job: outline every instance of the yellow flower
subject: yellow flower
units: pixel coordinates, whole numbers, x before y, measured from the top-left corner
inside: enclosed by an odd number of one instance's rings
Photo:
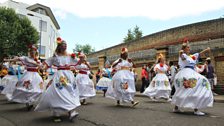
[[[60,79],[61,84],[65,86],[67,85],[67,81],[66,77],[61,76]]]

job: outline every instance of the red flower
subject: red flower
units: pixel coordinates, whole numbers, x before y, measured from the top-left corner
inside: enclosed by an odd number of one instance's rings
[[[57,39],[57,43],[60,44],[61,44],[62,40],[59,36]]]
[[[58,36],[57,41],[61,41],[63,40],[59,37]]]
[[[161,62],[160,65],[160,67],[163,67],[164,66]]]
[[[74,54],[73,52],[71,55],[72,58],[75,58],[76,56],[75,52]]]
[[[191,59],[196,60],[196,57],[194,56],[191,57],[193,58]]]
[[[184,38],[183,42],[186,43],[188,42],[188,38]]]
[[[28,48],[32,48],[32,44],[30,44],[29,43]]]

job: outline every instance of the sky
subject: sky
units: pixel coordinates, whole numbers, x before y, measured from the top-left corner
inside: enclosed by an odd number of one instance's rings
[[[51,8],[61,28],[59,32],[62,39],[66,40],[68,44],[68,51],[71,52],[74,47],[75,49],[75,44],[90,44],[97,51],[122,43],[123,39],[127,34],[128,29],[133,29],[137,25],[142,31],[144,36],[157,32],[171,28],[177,27],[183,25],[214,19],[220,18],[224,18],[224,0],[16,0],[14,1],[26,3],[31,5],[37,3],[42,4]],[[1,3],[7,0],[0,0],[0,4]]]

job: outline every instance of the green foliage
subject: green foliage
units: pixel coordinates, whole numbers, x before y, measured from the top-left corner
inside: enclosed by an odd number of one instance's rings
[[[1,52],[0,55],[0,60],[1,62],[3,58],[9,56],[22,55],[26,55],[28,51],[27,45],[32,44],[36,44],[39,38],[38,33],[35,28],[31,25],[31,23],[29,19],[25,17],[24,18],[20,18],[15,12],[13,9],[6,8],[4,7],[0,7],[0,48]]]
[[[87,44],[83,45],[79,44],[76,44],[75,46],[75,50],[74,48],[73,51],[74,53],[81,52],[81,51],[86,54],[89,54],[95,52],[95,50],[91,45]]]
[[[139,27],[136,25],[133,31],[130,29],[129,29],[126,37],[125,37],[123,41],[126,43],[131,41],[136,40],[141,38],[143,34]]]

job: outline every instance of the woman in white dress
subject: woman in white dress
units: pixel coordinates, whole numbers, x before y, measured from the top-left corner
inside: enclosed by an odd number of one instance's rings
[[[54,56],[46,60],[44,64],[44,69],[46,69],[52,66],[53,65],[57,67],[57,71],[54,74],[52,81],[45,92],[43,94],[40,99],[39,103],[35,109],[35,111],[40,111],[38,112],[50,110],[51,111],[54,117],[54,121],[56,122],[60,122],[61,121],[60,114],[63,113],[68,113],[69,115],[69,119],[72,121],[78,114],[79,113],[74,110],[79,106],[80,106],[79,97],[79,93],[77,89],[74,76],[71,70],[70,69],[71,66],[76,64],[77,63],[77,59],[72,57],[71,56],[67,54],[66,49],[67,49],[67,45],[65,41],[60,39],[61,38],[57,38],[58,45],[57,46]]]
[[[16,88],[16,84],[21,77],[21,66],[19,65],[14,64],[10,66],[8,75],[3,78],[2,82],[5,83],[6,83],[5,86],[4,90],[1,93],[5,95],[8,100],[10,100],[14,91]]]
[[[165,64],[165,60],[162,54],[160,54],[158,60],[157,64],[155,65],[154,70],[156,74],[156,75],[152,80],[150,84],[143,93],[144,95],[148,96],[154,101],[159,98],[164,98],[168,100],[166,101],[171,101],[170,96],[171,88],[168,77],[167,78],[166,72],[168,71],[169,67]]]
[[[38,68],[39,68],[41,64],[40,63],[37,59],[38,53],[37,49],[34,45],[30,45],[29,48],[29,56],[27,57],[25,56],[21,57],[17,57],[13,59],[9,60],[5,59],[5,61],[20,61],[25,65],[27,70],[17,83],[16,85],[16,89],[14,90],[11,98],[10,101],[21,103],[26,103],[27,109],[30,110],[37,101],[43,90],[43,81],[39,74],[38,73]]]
[[[77,86],[79,90],[80,101],[81,100],[83,101],[81,102],[83,105],[87,104],[86,101],[87,98],[91,98],[95,96],[96,95],[96,91],[95,90],[93,81],[89,78],[90,70],[91,66],[90,66],[89,62],[86,61],[86,57],[85,54],[84,54],[80,52],[78,55],[79,56],[79,60],[77,66],[74,68],[79,71],[76,77],[76,80]]]
[[[117,71],[112,78],[112,86],[109,87],[107,93],[106,92],[106,97],[107,97],[118,100],[117,101],[117,105],[120,105],[120,102],[131,102],[131,103],[133,107],[137,105],[139,102],[137,101],[136,103],[134,100],[134,96],[136,91],[135,86],[134,77],[130,70],[130,68],[134,67],[135,66],[131,59],[128,58],[128,52],[127,48],[122,48],[120,58],[113,63],[112,66],[112,67],[116,69]]]
[[[5,96],[5,91],[4,91],[6,87],[8,87],[10,85],[14,85],[14,88],[16,84],[18,80],[18,79],[16,75],[15,62],[11,62],[10,64],[9,62],[8,73],[8,74],[2,78],[0,86],[4,87],[3,88],[2,93],[0,90],[1,94],[4,94]]]
[[[211,87],[207,78],[196,72],[195,67],[197,61],[200,56],[201,55],[211,50],[208,48],[199,53],[196,53],[192,55],[190,55],[190,47],[188,43],[189,42],[182,44],[182,50],[180,51],[179,58],[179,65],[181,70],[177,73],[174,80],[174,84],[176,91],[172,99],[172,104],[174,104],[175,105],[174,112],[180,112],[179,107],[188,108],[194,109],[194,114],[197,115],[205,115],[205,113],[199,111],[198,109],[200,109],[213,106],[213,97],[211,89]]]
[[[98,90],[102,90],[104,92],[103,96],[105,97],[105,96],[108,86],[112,84],[112,74],[111,76],[112,69],[111,69],[109,61],[107,60],[105,63],[105,68],[102,69],[102,76],[103,76],[98,82],[96,86],[97,91]]]

